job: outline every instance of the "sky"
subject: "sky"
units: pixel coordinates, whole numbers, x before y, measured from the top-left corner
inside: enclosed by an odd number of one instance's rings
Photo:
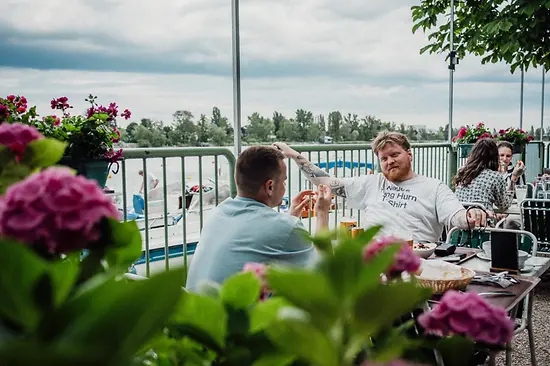
[[[217,106],[232,121],[232,77],[231,0],[91,0],[2,0],[0,4],[0,95],[25,95],[31,105],[37,105],[39,115],[50,115],[49,102],[54,97],[67,96],[77,112],[86,109],[85,98],[91,93],[99,97],[99,103],[117,102],[122,109],[131,109],[134,120],[149,118],[171,122],[174,110],[187,109],[197,117],[202,113],[210,115],[213,106]],[[373,115],[384,120],[433,128],[448,123],[449,77],[445,55],[419,55],[419,49],[427,43],[427,37],[420,32],[412,34],[411,6],[419,2],[414,0],[300,0],[240,0],[242,103],[243,124],[254,111],[269,117],[275,110],[291,117],[298,108],[325,115],[334,110],[361,115]],[[482,65],[477,57],[469,56],[460,62],[455,73],[454,126],[484,122],[493,128],[518,127],[520,116],[520,74],[511,75],[506,64]],[[524,91],[524,126],[541,125],[541,69],[526,72]],[[550,117],[544,117],[545,126],[549,125]]]

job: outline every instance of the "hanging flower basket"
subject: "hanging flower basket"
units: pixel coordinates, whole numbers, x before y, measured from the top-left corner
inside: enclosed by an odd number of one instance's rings
[[[466,158],[471,151],[474,144],[479,140],[485,138],[491,138],[492,135],[489,129],[485,127],[484,123],[480,123],[474,127],[467,126],[460,129],[458,135],[453,138],[453,143],[458,144],[458,153],[460,158]]]
[[[105,187],[109,172],[110,168],[113,163],[107,160],[98,160],[80,161],[72,158],[67,155],[60,160],[59,164],[69,167],[75,170],[78,175],[82,175],[89,179],[97,181],[98,185],[103,189]]]

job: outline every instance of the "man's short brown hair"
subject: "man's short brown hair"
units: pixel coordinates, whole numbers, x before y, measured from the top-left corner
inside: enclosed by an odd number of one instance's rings
[[[410,143],[406,135],[398,132],[384,131],[380,131],[377,135],[373,141],[371,147],[376,155],[386,144],[391,143],[401,146],[404,150],[409,151],[411,147]]]
[[[235,172],[236,183],[239,191],[240,192],[252,195],[257,194],[261,187],[267,180],[277,178],[281,172],[280,161],[285,159],[283,153],[274,147],[268,146],[250,146],[241,153],[237,160]]]

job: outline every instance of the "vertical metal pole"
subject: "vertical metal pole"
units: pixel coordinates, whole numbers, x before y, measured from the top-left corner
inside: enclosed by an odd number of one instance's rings
[[[452,141],[453,111],[454,78],[454,69],[455,71],[453,56],[454,58],[454,17],[455,9],[454,0],[451,0],[450,19],[450,34],[449,38],[450,42],[450,48],[451,56],[450,54],[449,79],[449,110],[448,133],[448,140],[450,144]]]
[[[523,114],[524,94],[524,71],[522,68],[521,73],[521,79],[520,98],[520,121],[519,126],[521,130],[523,127]]]
[[[449,77],[449,104],[448,137],[448,143],[451,144],[453,136],[453,109],[454,87],[455,56],[454,49],[454,21],[455,9],[454,0],[451,0],[450,7],[450,33],[449,38],[450,44]],[[456,158],[452,148],[453,147],[449,146],[448,151],[448,160],[449,162]],[[448,183],[452,181],[453,172],[452,169],[448,169],[447,173],[447,177]]]
[[[234,149],[235,155],[237,158],[241,151],[241,91],[240,54],[239,15],[239,0],[232,0],[232,43],[233,65],[233,113],[234,135]]]
[[[542,77],[541,96],[541,111],[540,132],[540,140],[543,141],[544,133],[544,116],[545,96],[545,77],[546,71],[543,65]]]

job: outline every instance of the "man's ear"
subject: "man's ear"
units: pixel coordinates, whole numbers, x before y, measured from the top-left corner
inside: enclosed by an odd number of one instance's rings
[[[271,196],[273,193],[273,188],[274,184],[273,180],[269,180],[265,182],[264,187],[268,195]]]

